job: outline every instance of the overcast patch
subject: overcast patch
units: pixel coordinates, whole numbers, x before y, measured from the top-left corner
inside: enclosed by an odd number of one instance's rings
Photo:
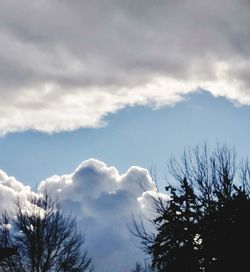
[[[86,247],[93,260],[95,271],[123,271],[129,272],[137,261],[144,261],[145,256],[140,248],[138,248],[139,242],[129,231],[129,227],[132,227],[132,214],[138,219],[142,218],[147,225],[147,219],[152,219],[154,215],[152,203],[152,196],[159,196],[167,200],[167,195],[158,192],[147,170],[139,167],[131,167],[125,174],[120,175],[115,167],[108,167],[105,163],[92,159],[83,162],[72,174],[60,176],[53,176],[41,182],[37,192],[43,193],[46,190],[62,203],[64,210],[70,213],[77,218],[79,229],[85,233],[86,243]],[[34,194],[28,186],[25,186],[13,177],[9,177],[4,172],[0,171],[0,211],[7,209],[14,210],[15,201],[19,198],[23,200],[22,204],[29,208],[31,195]],[[148,228],[153,228],[149,224]]]
[[[50,133],[74,130],[81,127],[97,127],[105,124],[105,116],[128,106],[142,105],[156,107],[173,105],[183,99],[191,92],[206,89],[215,96],[222,96],[241,104],[250,104],[249,72],[250,62],[250,38],[249,34],[250,22],[249,10],[250,4],[247,0],[198,1],[190,0],[184,1],[150,0],[128,1],[118,0],[70,1],[48,0],[40,1],[10,0],[0,3],[0,134],[31,129]]]

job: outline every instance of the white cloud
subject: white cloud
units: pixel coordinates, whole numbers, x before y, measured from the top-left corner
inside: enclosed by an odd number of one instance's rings
[[[14,212],[15,208],[15,204],[17,200],[20,201],[20,205],[25,205],[28,209],[30,206],[30,201],[31,199],[35,194],[31,189],[29,186],[24,185],[13,177],[8,176],[6,173],[1,170],[0,171],[0,213],[4,211],[7,211]]]
[[[190,0],[184,1],[175,1],[161,0],[155,1],[141,0],[137,1],[109,0],[104,2],[100,0],[90,1],[45,1],[9,0],[0,4],[0,116],[0,134],[33,129],[50,133],[76,129],[82,127],[97,127],[105,124],[105,116],[127,106],[141,105],[157,107],[174,104],[185,98],[187,94],[204,88],[216,96],[222,96],[242,104],[250,104],[250,85],[248,73],[250,65],[249,34],[250,23],[249,12],[250,4],[247,0],[199,1]]]
[[[136,261],[143,260],[144,256],[143,252],[138,248],[139,242],[130,232],[128,226],[132,227],[132,215],[143,220],[152,219],[153,214],[152,203],[152,196],[157,196],[157,190],[147,170],[139,167],[132,167],[123,175],[119,174],[115,167],[109,167],[104,163],[94,159],[85,161],[71,174],[60,176],[53,176],[41,182],[38,189],[39,193],[43,193],[45,189],[62,202],[64,209],[77,217],[79,228],[85,233],[86,239],[86,247],[90,255],[93,259],[95,267],[95,271],[130,271]],[[17,181],[13,177],[9,177],[4,172],[0,172],[0,205],[1,209],[14,207],[14,202],[18,196],[22,196],[28,206],[31,192],[30,188]],[[160,193],[161,198],[168,199],[166,195]]]

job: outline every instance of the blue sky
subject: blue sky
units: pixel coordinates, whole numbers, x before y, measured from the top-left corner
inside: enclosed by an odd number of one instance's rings
[[[2,169],[25,183],[34,187],[42,180],[54,174],[60,175],[72,172],[81,162],[90,158],[96,158],[116,167],[123,174],[132,164],[148,168],[155,167],[159,181],[160,189],[164,188],[165,178],[167,171],[166,166],[171,155],[180,157],[185,147],[206,143],[213,148],[217,143],[226,144],[231,147],[235,147],[239,157],[249,155],[250,126],[247,121],[250,114],[250,106],[237,106],[223,98],[216,98],[206,92],[201,92],[189,96],[183,101],[172,107],[165,107],[157,110],[153,110],[147,107],[135,107],[127,108],[107,117],[107,123],[104,127],[89,129],[80,129],[76,131],[49,135],[44,133],[34,132],[27,132],[10,134],[0,138],[0,147],[1,153],[0,164]]]

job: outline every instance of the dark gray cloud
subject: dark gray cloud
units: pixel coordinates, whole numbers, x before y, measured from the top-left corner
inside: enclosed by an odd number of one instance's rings
[[[109,113],[114,112],[129,105],[152,105],[156,106],[171,105],[178,102],[188,93],[196,90],[200,87],[209,90],[214,96],[223,96],[243,104],[250,104],[250,98],[248,70],[250,59],[250,38],[249,34],[250,22],[249,10],[250,4],[248,0],[234,1],[197,1],[191,0],[181,1],[153,0],[124,1],[120,0],[68,1],[41,1],[11,0],[0,3],[0,81],[1,109],[0,130],[1,134],[19,130],[34,129],[51,133],[66,130],[72,130],[81,127],[94,127],[103,124],[103,117]],[[60,109],[65,108],[65,115]],[[48,120],[45,124],[41,120]]]

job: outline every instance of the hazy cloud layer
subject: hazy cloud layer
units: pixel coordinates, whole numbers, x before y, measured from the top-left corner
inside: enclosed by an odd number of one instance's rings
[[[128,226],[132,227],[132,213],[137,218],[152,218],[153,213],[151,196],[158,194],[155,185],[146,169],[135,167],[131,167],[125,174],[120,175],[115,167],[107,167],[104,163],[94,159],[90,159],[82,163],[72,174],[60,176],[53,176],[41,182],[38,190],[41,194],[46,189],[56,198],[62,201],[63,207],[77,217],[80,229],[86,234],[86,247],[93,260],[95,267],[95,271],[130,271],[136,261],[143,260],[143,252],[137,248],[140,242],[133,237],[129,231]],[[14,207],[14,202],[18,197],[24,199],[25,203],[28,207],[31,192],[30,188],[17,181],[13,177],[9,177],[4,172],[0,172],[0,204],[1,210],[8,208]],[[162,198],[168,199],[166,195],[159,193]]]
[[[80,127],[94,127],[102,125],[106,115],[127,106],[140,105],[156,106],[173,105],[185,97],[185,95],[200,88],[208,90],[215,96],[223,96],[238,103],[250,104],[250,83],[249,79],[250,57],[250,18],[249,14],[250,4],[249,0],[196,1],[192,0],[180,1],[161,0],[153,1],[149,0],[127,1],[119,0],[95,1],[37,0],[32,1],[22,0],[1,1],[0,11],[0,134],[29,129],[50,132],[56,132],[76,129]]]

